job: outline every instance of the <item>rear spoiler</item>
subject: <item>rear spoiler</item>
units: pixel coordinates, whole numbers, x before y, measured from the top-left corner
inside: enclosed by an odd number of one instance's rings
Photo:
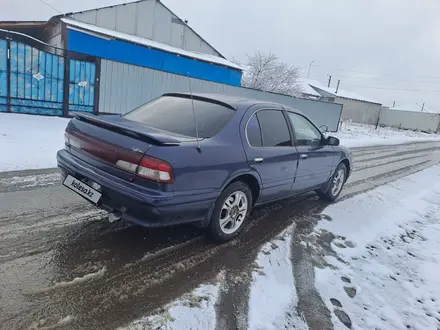
[[[123,123],[112,122],[94,115],[75,113],[75,117],[80,120],[89,122],[111,130],[117,130],[119,133],[130,136],[136,135],[137,138],[140,138],[149,142],[152,140],[156,143],[155,144],[172,146],[173,145],[179,145],[183,142],[189,142],[196,141],[196,139],[192,138],[185,137],[171,136],[166,132],[161,130],[148,127],[148,132],[142,130]]]

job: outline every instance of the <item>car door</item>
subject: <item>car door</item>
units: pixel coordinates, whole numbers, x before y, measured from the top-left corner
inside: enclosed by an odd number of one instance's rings
[[[291,193],[292,183],[295,177],[298,159],[298,155],[293,144],[293,138],[283,109],[261,109],[255,110],[251,108],[248,112],[244,135],[245,135],[244,146],[249,165],[259,174],[262,184],[262,190],[260,195],[259,202],[266,202],[283,197]]]
[[[293,129],[294,133],[295,146],[299,154],[298,168],[296,174],[294,183],[291,190],[295,193],[312,189],[326,182],[330,177],[333,166],[335,155],[334,147],[330,146],[325,143],[325,139],[322,134],[311,121],[304,116],[294,112],[288,111],[287,114]]]

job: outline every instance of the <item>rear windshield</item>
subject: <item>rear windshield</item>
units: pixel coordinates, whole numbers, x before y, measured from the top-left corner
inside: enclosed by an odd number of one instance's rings
[[[169,96],[165,96],[144,105],[125,115],[124,118],[133,121],[155,128],[181,135],[191,137],[196,137],[196,132],[192,104],[192,100],[188,98]],[[214,103],[197,100],[195,98],[194,103],[195,114],[200,138],[207,138],[215,135],[228,123],[235,113],[235,111],[221,105]]]

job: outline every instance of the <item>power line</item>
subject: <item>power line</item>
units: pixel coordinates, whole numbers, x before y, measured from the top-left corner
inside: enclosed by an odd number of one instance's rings
[[[330,68],[325,66],[319,65],[314,65],[315,67],[319,67],[324,68],[328,70],[341,71],[357,73],[364,74],[376,75],[387,76],[398,76],[412,78],[416,77],[421,78],[440,79],[440,76],[426,76],[422,75],[418,76],[418,75],[415,76],[398,74],[390,73],[369,72],[346,69],[336,68]]]
[[[343,75],[333,75],[336,79],[340,79],[345,82],[362,83],[375,83],[376,81],[385,82],[391,84],[400,84],[398,85],[407,84],[421,84],[425,85],[427,84],[432,85],[434,84],[436,88],[439,83],[435,81],[408,79],[395,79],[383,77],[362,77],[352,76],[348,77]],[[311,75],[311,79],[320,80],[323,76],[318,77],[317,75]]]
[[[345,81],[358,80],[366,80],[371,82],[373,80],[378,80],[390,82],[414,83],[427,84],[437,84],[439,83],[431,80],[425,80],[405,79],[402,78],[400,79],[381,77],[371,77],[353,76],[349,76],[349,77],[342,75],[333,75]]]
[[[344,85],[347,85],[355,87],[366,88],[383,90],[387,90],[404,91],[412,91],[431,92],[439,92],[440,90],[440,89],[413,89],[407,88],[409,89],[401,88],[391,88],[376,86],[369,86],[353,84],[348,83],[344,83]]]
[[[54,10],[60,14],[62,14],[64,13],[60,11],[51,5],[42,0],[39,0],[40,2]]]

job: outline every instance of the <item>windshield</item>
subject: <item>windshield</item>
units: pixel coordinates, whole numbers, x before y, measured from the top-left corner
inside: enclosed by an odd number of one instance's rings
[[[154,101],[143,105],[131,112],[125,115],[124,118],[133,121],[155,128],[169,132],[185,136],[196,137],[196,130],[194,120],[192,101],[190,98],[169,96],[165,96]],[[200,138],[207,138],[215,135],[227,124],[234,114],[234,110],[228,108],[218,104],[194,99],[194,110]]]

